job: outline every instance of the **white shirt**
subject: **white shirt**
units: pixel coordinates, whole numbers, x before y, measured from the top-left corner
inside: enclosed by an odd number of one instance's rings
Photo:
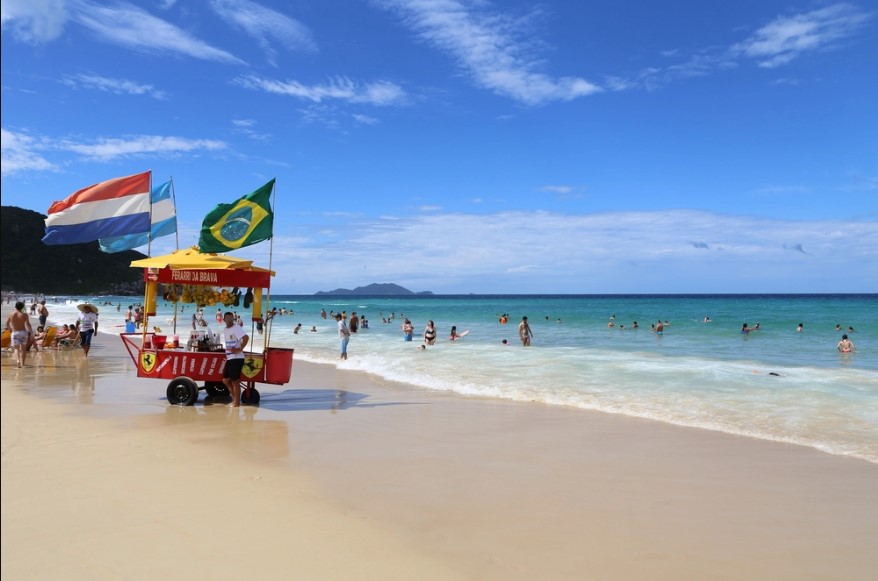
[[[80,324],[80,332],[92,331],[96,328],[98,321],[98,315],[93,312],[81,312],[79,316]]]
[[[236,352],[236,350],[242,347],[242,341],[247,335],[243,328],[236,324],[235,324],[230,327],[227,326],[223,328],[223,334],[225,346],[225,351],[227,359],[242,359],[246,357],[243,352]]]

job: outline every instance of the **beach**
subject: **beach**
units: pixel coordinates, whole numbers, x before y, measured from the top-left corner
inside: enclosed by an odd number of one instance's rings
[[[180,408],[166,403],[164,381],[137,379],[134,365],[116,335],[100,332],[87,362],[81,351],[31,354],[26,368],[18,370],[11,354],[2,357],[2,575],[4,579],[235,578],[243,575],[283,579],[871,579],[878,568],[878,464],[824,453],[815,449],[588,410],[424,390],[357,371],[294,360],[292,381],[286,386],[261,385],[262,405],[237,409],[201,398],[194,406]]]

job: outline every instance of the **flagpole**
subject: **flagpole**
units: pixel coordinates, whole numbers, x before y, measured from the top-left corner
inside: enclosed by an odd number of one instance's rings
[[[272,228],[270,242],[268,270],[269,280],[270,282],[272,271],[274,226],[273,221],[276,215],[275,211],[276,195],[276,181],[275,181],[272,188],[272,202],[271,206],[272,214]],[[270,305],[271,296],[270,283],[269,285],[266,301],[266,319],[270,321],[268,318]],[[264,346],[266,350],[270,343],[271,325],[268,325],[266,329],[266,338]]]
[[[151,245],[152,237],[151,233],[152,225],[152,213],[153,209],[152,204],[152,171],[150,168],[149,173],[149,187],[148,191],[149,201],[149,229],[147,233],[148,241],[148,249],[147,256],[151,258]],[[142,304],[142,326],[141,345],[145,345],[149,318],[147,304]]]
[[[153,186],[152,179],[152,170],[149,170],[149,189],[148,193],[149,197],[149,229],[147,233],[148,239],[148,251],[147,255],[151,257],[152,228],[152,216],[153,212],[152,193]]]
[[[177,220],[177,209],[173,176],[171,176],[170,181],[171,196],[174,206],[174,219]],[[177,333],[177,324],[179,300],[174,302],[173,332],[176,336]],[[179,250],[179,228],[175,226],[175,242],[176,250]],[[150,239],[151,237],[151,231],[150,233]]]

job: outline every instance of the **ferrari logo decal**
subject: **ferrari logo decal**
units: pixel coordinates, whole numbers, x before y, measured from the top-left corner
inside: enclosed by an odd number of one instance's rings
[[[149,352],[142,352],[140,358],[140,363],[142,368],[144,372],[149,373],[153,370],[156,364],[156,354]]]
[[[253,379],[259,375],[263,367],[264,363],[263,358],[247,357],[242,370],[242,375],[249,379]]]

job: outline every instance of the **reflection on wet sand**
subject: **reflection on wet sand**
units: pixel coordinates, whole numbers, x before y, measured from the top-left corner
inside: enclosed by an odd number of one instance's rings
[[[75,362],[76,373],[73,379],[73,383],[72,387],[74,398],[78,403],[89,404],[93,402],[95,391],[95,380],[89,370],[89,359],[83,358]]]
[[[274,419],[257,419],[260,409],[254,406],[243,406],[239,408],[230,408],[226,397],[205,398],[202,405],[184,406],[168,406],[160,417],[152,414],[137,419],[138,423],[155,423],[164,429],[172,429],[179,432],[181,438],[191,442],[209,444],[213,450],[220,449],[229,450],[263,459],[277,459],[289,457],[289,426],[286,421]]]

